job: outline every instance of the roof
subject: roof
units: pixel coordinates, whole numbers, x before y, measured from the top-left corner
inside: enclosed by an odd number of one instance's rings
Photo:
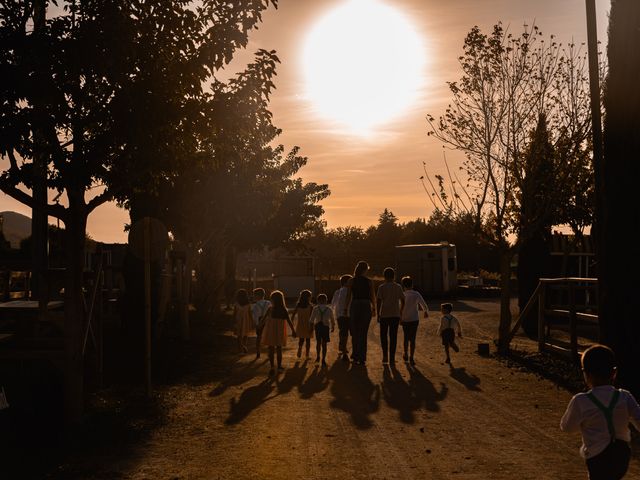
[[[442,241],[444,242],[429,244],[417,244],[401,245],[394,247],[397,248],[434,248],[451,247],[455,247],[455,245],[445,241]]]

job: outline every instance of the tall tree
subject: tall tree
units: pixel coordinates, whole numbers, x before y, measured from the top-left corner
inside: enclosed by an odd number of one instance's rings
[[[36,36],[30,27],[31,2],[3,2],[0,6],[0,70],[4,79],[0,88],[0,151],[8,163],[0,178],[0,190],[32,208],[36,204],[30,192],[36,179],[34,159],[44,158],[47,188],[66,194],[66,205],[46,205],[46,214],[61,219],[65,223],[67,259],[65,287],[65,328],[67,360],[66,393],[67,418],[74,420],[81,416],[83,400],[82,331],[84,319],[82,278],[87,217],[98,206],[114,198],[123,198],[130,192],[156,188],[158,179],[173,175],[176,160],[190,159],[184,152],[193,150],[193,131],[199,124],[203,82],[229,61],[237,48],[247,46],[248,32],[261,20],[261,13],[276,0],[241,0],[232,4],[222,0],[148,2],[138,1],[69,1],[56,3],[65,10],[48,20]]]
[[[640,172],[640,90],[636,87],[640,72],[640,51],[637,47],[640,43],[640,3],[633,0],[612,0],[611,7],[607,53],[609,68],[604,97],[605,116],[604,127],[604,149],[603,208],[597,220],[597,228],[602,229],[603,244],[598,247],[598,260],[599,289],[601,293],[600,320],[602,341],[612,346],[616,352],[620,363],[619,381],[640,395],[640,373],[637,368],[640,361],[640,352],[637,347],[640,336],[640,324],[637,320],[637,304],[633,299],[637,293],[629,273],[639,271],[640,264],[638,255],[634,253],[637,246],[630,229],[640,220],[635,193]]]
[[[537,27],[526,28],[518,37],[508,33],[498,24],[488,36],[475,26],[464,40],[464,54],[459,58],[463,74],[459,82],[449,82],[453,100],[439,120],[429,115],[430,134],[448,146],[463,151],[467,158],[465,166],[472,193],[466,200],[452,187],[453,198],[447,198],[444,185],[440,184],[443,211],[464,212],[474,216],[478,235],[495,247],[501,256],[500,267],[502,293],[498,344],[501,351],[507,351],[511,319],[511,260],[525,236],[512,237],[516,233],[525,234],[530,230],[517,222],[518,198],[521,187],[530,132],[534,131],[540,115],[544,114],[550,126],[549,131],[557,131],[553,144],[561,138],[572,143],[567,152],[582,150],[586,138],[588,121],[585,90],[584,57],[572,44],[564,48],[551,37],[549,42],[544,42]],[[563,99],[571,99],[571,106],[565,108]]]
[[[556,184],[555,152],[551,143],[545,115],[540,115],[536,129],[532,132],[529,146],[525,152],[523,161],[518,163],[520,167],[514,171],[518,188],[517,194],[519,210],[513,213],[517,216],[518,237],[522,239],[519,243],[517,272],[518,280],[518,304],[522,312],[538,284],[539,278],[549,275],[551,228],[557,219],[556,211],[558,198],[555,192],[561,190],[561,186]],[[523,328],[528,335],[535,336],[537,332],[537,316],[532,313],[521,321]]]

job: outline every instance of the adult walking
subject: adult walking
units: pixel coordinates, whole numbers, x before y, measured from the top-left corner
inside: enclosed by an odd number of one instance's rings
[[[348,281],[347,302],[349,306],[351,331],[352,337],[352,357],[355,365],[365,365],[366,361],[367,347],[367,336],[371,318],[376,315],[376,297],[372,280],[365,276],[369,269],[369,265],[364,261],[359,261],[355,268],[353,278]]]
[[[405,303],[405,299],[402,286],[395,281],[395,272],[393,268],[387,267],[384,271],[384,282],[378,287],[377,294],[378,320],[380,327],[380,338],[383,356],[382,363],[385,364],[390,362],[391,366],[395,364],[395,355],[397,343],[397,336],[401,313]]]

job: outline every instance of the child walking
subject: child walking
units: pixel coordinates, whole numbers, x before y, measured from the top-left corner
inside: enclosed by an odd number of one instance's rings
[[[348,354],[349,354],[347,345],[350,332],[349,327],[349,315],[347,301],[348,288],[347,286],[348,282],[352,279],[351,275],[345,274],[340,279],[340,288],[335,291],[332,298],[331,306],[337,319],[339,338],[339,343],[338,347],[339,353],[345,361],[349,360]]]
[[[442,315],[440,324],[438,328],[437,334],[441,336],[446,356],[445,363],[451,364],[450,353],[450,347],[456,352],[459,352],[459,347],[455,342],[456,330],[459,338],[462,338],[462,333],[460,324],[457,318],[451,314],[454,306],[450,303],[443,303],[441,306],[441,311]]]
[[[583,443],[580,449],[581,456],[585,458],[590,480],[618,480],[624,477],[628,468],[630,456],[630,438],[629,422],[640,430],[640,407],[632,394],[625,390],[617,389],[613,386],[617,372],[614,351],[603,345],[593,345],[584,352],[581,358],[581,363],[585,382],[590,389],[588,392],[575,395],[569,403],[566,411],[561,420],[560,427],[562,431],[569,432],[581,431]]]
[[[317,299],[318,303],[313,309],[311,316],[311,321],[314,326],[316,341],[316,362],[320,362],[320,353],[322,349],[322,366],[326,367],[326,362],[327,344],[330,340],[330,331],[333,332],[335,328],[335,323],[333,311],[327,304],[328,299],[325,294],[320,294]]]
[[[247,291],[244,289],[239,289],[236,294],[236,300],[234,306],[234,317],[239,350],[242,354],[248,351],[246,346],[248,335],[255,328]]]
[[[252,308],[252,313],[256,331],[256,358],[260,358],[261,352],[261,337],[264,326],[264,319],[267,311],[271,304],[265,297],[266,294],[264,288],[257,288],[253,290],[253,297],[255,302]]]
[[[262,343],[268,346],[269,352],[269,359],[271,367],[269,374],[272,375],[275,373],[274,364],[274,357],[277,353],[277,368],[279,372],[283,370],[282,363],[282,347],[286,345],[287,335],[286,324],[288,324],[292,331],[292,336],[296,338],[296,332],[290,319],[286,306],[283,293],[276,289],[270,296],[271,305],[265,314],[264,325],[262,332]]]
[[[311,338],[313,338],[313,325],[310,321],[313,306],[311,303],[312,292],[308,290],[301,290],[296,306],[291,316],[292,321],[297,316],[296,328],[296,332],[299,338],[297,357],[300,358],[302,353],[302,347],[306,342],[306,357],[308,358],[310,354],[310,350]]]
[[[424,299],[421,294],[413,289],[413,282],[410,276],[406,276],[402,278],[401,283],[404,290],[404,305],[401,315],[401,324],[403,329],[404,339],[404,348],[403,359],[406,363],[408,360],[411,365],[415,365],[414,354],[415,356],[415,345],[417,330],[419,322],[419,311],[421,308],[424,312],[424,319],[428,318],[428,307]]]
[[[401,312],[404,306],[404,294],[402,286],[395,281],[395,272],[393,268],[387,267],[384,271],[384,282],[378,287],[377,296],[378,322],[380,326],[380,338],[383,355],[382,362],[384,364],[389,363],[395,365],[395,356],[397,341],[397,335]]]

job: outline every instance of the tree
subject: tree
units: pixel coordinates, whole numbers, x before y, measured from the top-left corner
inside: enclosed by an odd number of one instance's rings
[[[527,167],[526,150],[530,144],[529,137],[541,115],[545,115],[551,131],[558,132],[550,143],[566,142],[566,159],[573,161],[574,153],[583,151],[588,132],[588,107],[583,104],[587,99],[583,56],[575,46],[562,47],[552,39],[546,43],[537,27],[525,28],[521,36],[513,36],[497,24],[488,36],[475,26],[466,37],[460,63],[463,74],[460,81],[448,83],[454,100],[438,120],[429,114],[430,134],[449,147],[463,151],[467,157],[464,167],[469,182],[466,187],[452,185],[449,196],[440,176],[440,192],[433,192],[441,201],[443,212],[462,212],[473,215],[477,234],[499,252],[502,295],[498,344],[500,351],[507,351],[511,323],[510,296],[511,259],[528,233],[537,230],[519,222],[519,200]],[[566,109],[559,99],[571,99],[571,106]],[[513,234],[519,234],[513,242]]]
[[[212,86],[212,94],[206,97],[205,120],[207,127],[198,133],[198,148],[194,153],[194,158],[180,175],[162,182],[155,204],[158,208],[156,214],[166,223],[176,239],[188,251],[187,263],[195,259],[198,272],[200,305],[207,310],[213,308],[224,282],[221,263],[225,255],[228,260],[228,282],[234,282],[236,253],[258,247],[279,245],[298,236],[307,223],[320,217],[324,211],[318,203],[329,194],[328,185],[303,182],[297,175],[307,162],[307,158],[300,155],[298,146],[286,153],[283,145],[274,145],[281,131],[272,124],[272,117],[268,107],[278,60],[275,52],[260,50],[244,71],[226,83],[216,81]]]
[[[634,236],[628,230],[638,219],[635,193],[640,172],[637,160],[640,156],[640,93],[634,80],[640,73],[640,53],[636,47],[640,41],[640,4],[632,0],[614,0],[611,4],[608,44],[607,48],[609,69],[604,96],[605,117],[604,122],[603,208],[597,219],[597,228],[601,229],[602,244],[598,245],[598,271],[599,279],[601,340],[614,348],[620,365],[619,379],[621,383],[640,395],[640,376],[637,367],[640,358],[636,343],[640,340],[640,325],[637,320],[636,288],[630,278],[630,273],[639,271],[638,257],[635,253],[636,244]]]
[[[23,203],[64,221],[66,234],[67,268],[65,283],[65,326],[67,365],[66,394],[67,419],[74,420],[81,416],[83,399],[83,373],[81,347],[83,320],[82,277],[87,216],[100,205],[112,199],[126,199],[131,192],[154,189],[159,179],[173,176],[176,160],[191,159],[185,153],[193,150],[193,131],[199,127],[203,82],[230,60],[235,50],[246,45],[248,32],[260,21],[260,13],[276,1],[244,0],[232,3],[220,0],[205,0],[198,3],[163,0],[155,2],[92,1],[80,2],[59,2],[65,11],[48,20],[36,36],[30,29],[31,2],[4,2],[0,7],[0,69],[4,77],[0,93],[0,151],[9,164],[0,177],[0,190]],[[37,179],[36,159],[41,159],[45,167],[47,188],[66,194],[67,205],[37,205],[29,191]]]
[[[521,311],[523,310],[537,286],[540,278],[546,276],[549,270],[550,256],[551,227],[556,220],[557,196],[555,192],[562,189],[557,183],[554,147],[551,144],[545,115],[540,115],[536,128],[531,135],[531,141],[524,155],[523,161],[518,163],[522,169],[514,170],[518,187],[517,191],[519,211],[513,213],[518,217],[518,235],[521,239],[518,252],[518,303]],[[532,313],[522,321],[523,328],[528,335],[533,337],[537,335],[537,315]]]

